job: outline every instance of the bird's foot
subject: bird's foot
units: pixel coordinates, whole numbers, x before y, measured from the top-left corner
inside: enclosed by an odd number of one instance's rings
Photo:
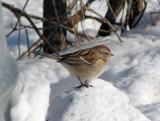
[[[81,83],[81,85],[76,87],[76,88],[87,87],[85,88],[93,87],[95,86],[89,85],[89,84],[85,82],[86,83]]]

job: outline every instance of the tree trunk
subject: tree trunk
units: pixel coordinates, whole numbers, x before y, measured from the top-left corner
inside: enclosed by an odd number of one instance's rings
[[[48,18],[50,22],[51,21],[53,21],[51,20],[57,21],[57,23],[61,23],[67,19],[63,16],[66,16],[66,0],[44,0],[43,7],[43,16],[44,18]],[[63,29],[58,27],[59,26],[53,26],[53,24],[50,24],[50,23],[46,21],[47,22],[43,22],[43,29],[44,27],[43,33],[44,37],[48,39],[48,40],[52,45],[53,47],[59,51],[60,50],[62,50],[66,48],[66,30]],[[52,50],[49,49],[48,45],[44,44],[43,47],[43,51],[47,53],[53,53]]]
[[[124,7],[125,3],[126,0],[109,0],[108,10],[105,16],[105,18],[109,20],[111,24],[114,24],[116,20],[116,19],[120,12],[123,7]],[[109,25],[105,23],[103,24],[102,24],[98,33],[99,36],[106,36],[110,34],[111,32],[111,30],[109,26],[107,26]],[[103,30],[107,31],[109,32],[103,32]]]

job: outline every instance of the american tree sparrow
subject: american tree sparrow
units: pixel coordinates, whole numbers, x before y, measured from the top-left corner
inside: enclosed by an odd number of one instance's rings
[[[55,59],[70,71],[71,73],[72,74],[78,78],[81,84],[79,87],[84,86],[84,87],[93,86],[86,83],[84,83],[80,80],[82,79],[86,80],[87,83],[87,80],[91,80],[100,76],[104,71],[106,67],[111,56],[113,56],[113,55],[108,47],[103,45],[99,45],[91,48],[85,49],[84,49],[71,53],[62,55],[59,57],[55,57],[55,55],[50,55],[45,53],[35,52],[34,53],[39,55],[43,57],[48,57],[52,59]]]

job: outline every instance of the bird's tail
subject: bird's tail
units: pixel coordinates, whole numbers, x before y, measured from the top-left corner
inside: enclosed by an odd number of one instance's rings
[[[41,58],[46,57],[52,59],[57,60],[58,57],[56,55],[52,54],[50,54],[42,52],[36,51],[31,52],[34,53],[36,55],[40,56]]]

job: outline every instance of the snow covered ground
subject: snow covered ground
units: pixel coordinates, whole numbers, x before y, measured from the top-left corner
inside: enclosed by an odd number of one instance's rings
[[[149,121],[147,118],[127,102],[129,101],[128,97],[121,92],[106,81],[99,79],[94,79],[90,84],[95,87],[91,88],[87,89],[88,88],[74,89],[70,90],[67,92],[59,96],[54,100],[50,106],[48,111],[49,113],[47,117],[47,121],[98,121],[115,121],[113,120],[120,121]]]
[[[160,7],[156,0],[152,1],[148,0],[148,6],[143,18],[136,28],[124,33],[121,35],[123,42],[121,45],[110,41],[103,41],[109,39],[118,42],[117,36],[113,35],[109,37],[101,38],[101,42],[95,44],[104,44],[109,47],[114,55],[110,61],[106,71],[99,77],[104,80],[97,79],[93,80],[91,83],[95,84],[95,88],[87,89],[82,89],[78,91],[72,89],[79,84],[77,79],[73,78],[65,68],[55,61],[45,58],[40,60],[39,58],[26,59],[17,62],[19,71],[19,76],[17,88],[21,93],[17,103],[13,108],[11,112],[12,121],[45,121],[46,117],[50,121],[55,120],[54,115],[59,120],[65,121],[63,120],[89,121],[88,118],[95,117],[98,121],[97,117],[101,114],[91,112],[93,110],[102,111],[102,115],[107,117],[114,118],[109,120],[112,121],[116,120],[119,121],[145,121],[149,120],[156,121],[160,121],[160,62],[159,64],[160,56],[160,23],[158,23],[154,26],[152,26],[149,12],[155,10]],[[41,16],[42,12],[42,0],[36,1],[30,0],[26,11],[33,14]],[[7,38],[10,52],[15,60],[18,56],[18,52],[16,43],[17,33]],[[6,35],[11,30],[10,25],[12,15],[5,8],[3,11],[6,31]],[[20,8],[24,5],[24,1],[12,0],[5,0],[5,2],[11,3]],[[27,47],[24,34],[22,31],[21,44],[21,52],[25,51]],[[85,25],[86,31],[91,33],[96,31],[91,29],[93,25],[87,21]],[[37,35],[32,31],[30,31],[30,39],[32,40],[31,44],[37,40]],[[102,7],[96,6],[99,4],[92,4],[98,9],[105,9]],[[102,107],[107,104],[108,109]],[[57,112],[59,112],[60,117],[57,116]],[[17,20],[12,20],[14,24]],[[94,99],[89,96],[95,96]],[[97,28],[100,26],[96,23]],[[100,5],[104,5],[100,1]],[[99,105],[100,101],[103,105]],[[105,120],[107,118],[101,117]],[[87,96],[84,98],[85,93]],[[92,45],[87,45],[88,47]],[[73,113],[75,109],[75,114]],[[106,80],[106,82],[102,81]],[[148,117],[148,119],[144,117]]]

